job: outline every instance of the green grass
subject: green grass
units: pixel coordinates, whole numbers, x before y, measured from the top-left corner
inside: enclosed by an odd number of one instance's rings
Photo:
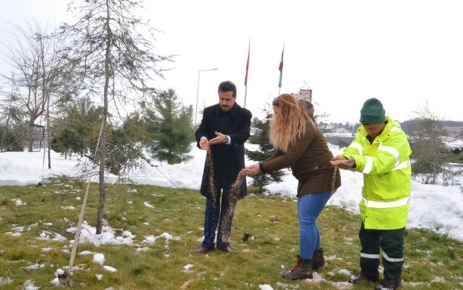
[[[192,289],[259,289],[259,284],[268,284],[275,289],[343,289],[335,284],[347,281],[349,273],[358,274],[359,248],[357,235],[360,222],[358,217],[341,208],[326,206],[319,219],[327,266],[316,272],[325,279],[316,283],[305,281],[290,281],[280,278],[281,273],[292,268],[298,251],[298,224],[296,214],[296,205],[293,199],[280,197],[248,196],[237,204],[230,241],[235,254],[212,252],[207,255],[198,255],[193,252],[201,243],[205,199],[196,191],[138,185],[107,185],[104,220],[119,235],[124,231],[129,231],[136,236],[132,245],[102,245],[98,247],[88,243],[78,244],[72,289]],[[39,289],[57,289],[51,282],[58,267],[63,269],[69,265],[71,248],[69,242],[37,239],[43,231],[57,233],[71,240],[75,234],[65,231],[77,224],[86,184],[61,178],[52,181],[44,186],[10,187],[0,187],[0,289],[23,289],[23,283],[30,278]],[[406,259],[403,276],[406,283],[399,289],[463,289],[463,250],[462,243],[430,232],[418,230],[406,230]],[[84,220],[92,226],[96,225],[99,195],[97,185],[92,183]],[[84,251],[105,254],[105,265],[116,268],[117,272],[109,272],[93,261],[93,255],[78,255]],[[142,242],[146,236],[160,236],[164,232],[178,238],[167,241],[161,236],[152,244]],[[354,289],[374,289],[373,283],[354,286]],[[12,235],[14,227],[25,227],[20,236]],[[244,232],[250,232],[250,239],[246,242],[240,242]],[[194,265],[187,271],[183,271],[183,267],[188,264]],[[103,274],[103,280],[98,280],[94,274]],[[16,205],[16,199],[20,199],[24,205]],[[40,265],[35,269],[26,268],[35,264]],[[146,207],[143,202],[151,204],[154,208]],[[2,284],[8,278],[14,281]]]

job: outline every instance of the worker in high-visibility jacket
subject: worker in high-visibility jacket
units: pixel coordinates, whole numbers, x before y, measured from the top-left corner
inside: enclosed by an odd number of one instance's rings
[[[408,215],[411,190],[411,166],[410,161],[411,149],[406,135],[401,128],[399,123],[386,116],[382,103],[377,99],[373,98],[367,100],[362,107],[360,119],[361,125],[358,129],[352,142],[340,155],[333,158],[331,164],[341,168],[363,173],[364,184],[362,190],[362,198],[359,205],[362,222],[359,233],[361,246],[360,261],[361,273],[357,276],[352,276],[348,281],[353,284],[364,281],[378,282],[379,278],[379,267],[382,249],[382,261],[384,269],[384,280],[377,286],[375,290],[385,290],[396,289],[403,281],[401,275],[404,262],[404,236]]]

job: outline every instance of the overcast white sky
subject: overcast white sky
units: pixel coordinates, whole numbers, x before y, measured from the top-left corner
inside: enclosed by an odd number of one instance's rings
[[[461,102],[463,87],[463,1],[402,0],[398,1],[339,0],[335,1],[257,0],[250,1],[186,0],[149,0],[144,3],[149,12],[146,16],[154,27],[162,32],[157,35],[156,46],[159,54],[177,54],[176,62],[171,65],[173,70],[165,74],[166,79],[158,81],[158,89],[174,88],[185,104],[194,106],[198,95],[199,109],[217,102],[217,85],[224,80],[230,80],[236,83],[238,90],[238,103],[243,106],[245,95],[244,79],[249,39],[251,43],[251,53],[246,100],[246,107],[259,117],[263,106],[279,93],[278,83],[279,75],[278,67],[283,46],[285,46],[282,92],[295,93],[305,85],[312,89],[317,115],[324,112],[331,115],[328,121],[339,122],[358,122],[359,110],[366,99],[376,97],[382,101],[388,114],[401,122],[415,116],[413,112],[421,110],[428,100],[431,110],[437,117],[462,121]],[[21,22],[21,16],[47,21],[59,22],[66,19],[66,0],[22,0],[4,1],[0,14],[0,33],[5,33],[8,21]],[[200,70],[213,68],[218,70],[202,72],[198,89],[198,75]]]

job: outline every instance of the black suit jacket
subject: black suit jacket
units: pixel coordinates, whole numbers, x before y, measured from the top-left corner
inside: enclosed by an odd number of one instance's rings
[[[198,148],[201,137],[205,136],[209,140],[217,136],[215,134],[216,131],[229,136],[231,140],[231,144],[222,144],[212,145],[210,148],[212,163],[208,165],[207,158],[205,163],[200,191],[201,194],[211,199],[214,193],[218,196],[222,188],[224,193],[224,198],[228,193],[230,186],[236,179],[240,170],[245,167],[245,153],[244,144],[250,136],[250,130],[252,114],[249,110],[242,108],[236,103],[228,112],[224,112],[218,104],[205,108],[201,122],[198,129],[195,134]],[[238,199],[244,198],[247,194],[247,189],[246,178],[243,176],[243,181],[239,190]],[[212,168],[214,187],[211,188],[209,179]]]

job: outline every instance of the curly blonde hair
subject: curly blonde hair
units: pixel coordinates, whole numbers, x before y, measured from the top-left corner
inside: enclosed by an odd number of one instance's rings
[[[273,145],[284,152],[286,152],[290,144],[294,144],[296,139],[306,133],[307,127],[313,127],[314,125],[312,120],[308,114],[306,108],[293,96],[289,94],[281,94],[272,105],[280,107],[278,113],[273,114],[270,124],[270,140]]]

